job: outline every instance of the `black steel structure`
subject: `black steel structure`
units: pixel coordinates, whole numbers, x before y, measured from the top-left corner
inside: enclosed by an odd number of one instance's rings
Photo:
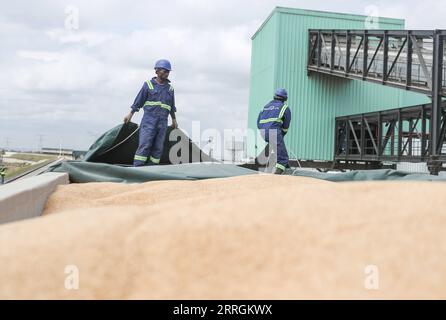
[[[445,143],[446,121],[446,103],[442,103],[440,110],[441,117],[440,130],[440,140],[437,144],[436,157],[436,162],[432,163],[433,146],[432,141],[432,126],[430,126],[432,114],[432,104],[421,105],[361,114],[351,115],[336,118],[335,133],[335,148],[334,161],[341,161],[355,160],[360,161],[394,161],[417,162],[427,162],[431,170],[442,169],[433,167],[439,163],[446,162],[446,147]]]
[[[334,161],[358,161],[398,161],[427,162],[431,173],[437,174],[446,160],[443,150],[445,131],[445,108],[442,102],[446,96],[446,67],[444,63],[445,52],[446,30],[419,31],[415,30],[309,30],[308,59],[307,68],[309,75],[313,72],[323,73],[341,77],[367,81],[426,94],[431,98],[432,104],[336,118],[336,124]]]

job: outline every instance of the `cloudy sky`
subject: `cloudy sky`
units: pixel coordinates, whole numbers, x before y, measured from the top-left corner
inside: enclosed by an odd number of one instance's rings
[[[229,0],[209,1],[199,0],[127,1],[109,0],[69,1],[51,0],[29,1],[18,0],[1,2],[0,18],[0,147],[37,149],[40,139],[44,146],[85,149],[102,133],[120,123],[144,81],[153,75],[153,64],[156,59],[166,58],[172,61],[174,71],[170,75],[176,91],[177,116],[180,127],[190,133],[192,121],[199,120],[201,129],[213,128],[220,129],[246,128],[249,87],[251,37],[275,6],[281,6],[362,14],[377,13],[381,16],[406,19],[407,29],[446,29],[446,1],[401,1],[318,1]],[[142,111],[133,118],[139,123]]]

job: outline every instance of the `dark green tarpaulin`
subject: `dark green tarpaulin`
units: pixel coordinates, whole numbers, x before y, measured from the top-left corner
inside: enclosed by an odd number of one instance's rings
[[[129,165],[133,164],[133,159],[138,146],[139,138],[139,128],[137,124],[131,122],[127,124],[121,124],[108,131],[96,140],[84,156],[84,161],[113,164],[125,164]],[[203,152],[179,129],[175,129],[168,127],[163,149],[163,153],[160,160],[160,164],[172,164],[169,158],[169,153],[172,147],[180,140],[184,142],[185,149],[189,153],[184,155],[185,163],[216,161]],[[181,156],[181,150],[179,150],[176,155]]]
[[[256,174],[257,171],[235,165],[218,163],[203,152],[180,130],[169,127],[167,133],[160,164],[165,164],[160,166],[131,167],[134,155],[138,145],[139,132],[137,124],[130,123],[119,125],[103,134],[90,148],[86,154],[83,161],[67,161],[50,168],[48,171],[69,173],[70,181],[74,183],[97,182],[114,182],[133,183],[160,180],[190,180],[229,177],[243,175]],[[386,169],[382,170],[362,170],[343,173],[321,173],[313,171],[287,169],[286,174],[296,176],[302,176],[337,182],[348,181],[389,180],[446,181],[446,177],[426,174],[417,174]],[[169,153],[171,149],[180,139],[184,142],[184,150],[188,150],[188,154],[184,156],[185,161],[181,164],[172,165],[169,159]],[[177,138],[172,140],[168,137],[172,133],[176,134]],[[176,155],[181,155],[178,151]]]
[[[436,176],[428,174],[413,173],[388,169],[372,170],[360,170],[341,173],[324,173],[313,171],[287,169],[286,174],[296,176],[302,176],[337,182],[354,181],[386,180],[398,180],[437,181],[446,181],[446,176]]]
[[[194,180],[216,178],[221,178],[245,175],[257,174],[257,171],[230,164],[212,163],[198,163],[174,165],[137,167],[114,165],[81,161],[66,161],[52,167],[47,171],[58,172],[68,172],[71,183],[102,182],[137,183],[150,181],[165,180]],[[313,171],[299,170],[287,170],[286,174],[296,176],[301,176],[336,182],[381,180],[395,180],[408,181],[412,180],[421,181],[446,181],[446,177],[440,176],[434,176],[427,174],[417,174],[399,171],[383,169],[385,170],[365,170],[340,173],[321,173]]]
[[[241,167],[232,164],[210,163],[199,163],[172,165],[158,166],[129,167],[99,163],[94,163],[82,161],[66,161],[49,169],[49,171],[56,172],[68,172],[71,183],[102,182],[110,182],[133,183],[161,180],[192,180],[216,178],[221,178],[245,175],[256,174],[259,172]]]
[[[190,180],[227,177],[250,174],[255,174],[255,171],[228,164],[221,164],[201,151],[181,130],[168,127],[162,156],[159,165],[154,166],[132,167],[134,155],[138,146],[139,136],[139,126],[133,123],[119,125],[106,132],[94,142],[85,155],[83,161],[66,161],[52,167],[47,171],[60,172],[68,172],[71,183],[102,182],[115,182],[132,183],[159,180]],[[181,164],[172,164],[169,158],[169,153],[174,145],[176,145],[176,155],[182,159]],[[180,140],[184,149],[178,148],[177,142]]]

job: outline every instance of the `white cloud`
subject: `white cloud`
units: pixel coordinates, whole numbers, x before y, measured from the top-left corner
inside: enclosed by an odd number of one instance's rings
[[[113,35],[107,33],[93,32],[74,31],[65,29],[51,29],[53,30],[45,31],[46,35],[62,44],[83,44],[87,46],[91,47],[103,44],[112,39]]]
[[[62,56],[59,52],[41,51],[34,51],[21,50],[17,51],[17,56],[20,58],[36,60],[44,62],[55,62],[60,60]]]
[[[73,51],[63,52],[20,51],[19,50],[18,54],[19,58],[35,60],[31,62],[23,61],[14,74],[14,81],[18,88],[28,92],[37,91],[57,91],[64,92],[68,91],[72,92],[79,91],[91,91],[92,88],[99,87],[102,81],[105,81],[104,65],[100,62],[80,52]]]

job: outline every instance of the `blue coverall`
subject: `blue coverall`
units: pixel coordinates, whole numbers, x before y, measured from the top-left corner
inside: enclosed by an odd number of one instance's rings
[[[140,124],[139,141],[139,145],[134,158],[134,166],[142,166],[146,164],[159,164],[163,149],[165,137],[167,129],[168,117],[171,111],[176,112],[174,94],[174,90],[168,79],[166,84],[161,85],[157,83],[155,77],[144,83],[131,108],[133,112],[137,112],[142,106],[144,109],[144,114]]]
[[[269,143],[270,147],[276,148],[277,156],[277,161],[275,165],[278,168],[282,170],[289,166],[289,158],[284,141],[284,137],[286,134],[290,125],[291,117],[291,113],[290,109],[283,101],[277,100],[273,100],[267,104],[259,114],[257,121],[257,126],[261,133],[264,140]],[[273,136],[273,129],[277,134],[277,144],[270,140]]]

